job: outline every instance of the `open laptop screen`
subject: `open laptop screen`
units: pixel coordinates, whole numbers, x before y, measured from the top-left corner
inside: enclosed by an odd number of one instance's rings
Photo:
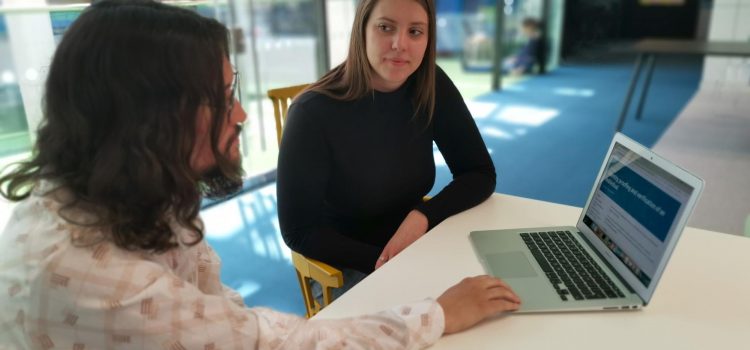
[[[647,289],[651,283],[652,279],[667,248],[670,236],[674,233],[677,222],[693,192],[693,187],[667,172],[650,161],[629,150],[616,141],[603,173],[583,219],[583,223],[611,250]]]

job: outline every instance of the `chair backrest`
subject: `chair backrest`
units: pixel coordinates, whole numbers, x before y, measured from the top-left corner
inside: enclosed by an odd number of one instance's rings
[[[310,84],[304,84],[300,85],[292,86],[281,88],[268,90],[267,95],[271,99],[274,109],[274,115],[278,142],[280,145],[283,127],[286,121],[287,113],[289,105],[292,99],[308,86]]]

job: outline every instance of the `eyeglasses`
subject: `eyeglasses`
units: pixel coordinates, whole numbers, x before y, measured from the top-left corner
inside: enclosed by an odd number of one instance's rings
[[[228,105],[227,112],[228,116],[232,114],[235,103],[237,100],[241,105],[241,95],[242,97],[241,91],[240,76],[238,71],[233,71],[233,80],[231,88],[231,98]]]

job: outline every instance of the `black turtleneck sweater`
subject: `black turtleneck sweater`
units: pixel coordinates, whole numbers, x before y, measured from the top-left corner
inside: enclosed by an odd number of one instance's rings
[[[297,97],[290,107],[279,153],[277,192],[279,221],[283,238],[290,248],[302,254],[340,268],[352,268],[365,273],[371,273],[382,250],[408,213],[415,208],[427,217],[430,229],[448,217],[481,203],[494,191],[496,178],[494,166],[474,121],[456,87],[441,69],[436,69],[436,104],[431,124],[426,127],[423,116],[414,119],[411,99],[415,86],[412,78],[395,91],[387,93],[377,92],[354,101],[340,101],[316,92],[307,92]],[[433,141],[437,145],[453,175],[453,181],[428,202],[421,199],[431,190],[435,179],[435,165],[433,157]]]

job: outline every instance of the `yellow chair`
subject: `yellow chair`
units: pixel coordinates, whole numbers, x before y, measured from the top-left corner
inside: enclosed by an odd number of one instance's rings
[[[267,93],[272,102],[274,110],[274,115],[278,142],[280,145],[283,128],[286,122],[287,113],[289,105],[292,99],[309,85],[307,84],[300,85],[268,90]]]
[[[322,309],[333,301],[331,297],[331,290],[334,288],[339,288],[343,286],[343,276],[341,271],[327,264],[317,260],[306,257],[292,250],[292,260],[295,267],[298,279],[307,311],[307,318],[312,317]],[[277,140],[280,145],[283,127],[285,125],[288,108],[292,99],[308,86],[307,84],[268,90],[267,94],[273,103],[277,135]],[[319,304],[313,295],[310,284],[310,280],[314,280],[321,285],[323,293],[323,305]],[[430,196],[426,196],[422,199],[425,201],[429,200]]]
[[[298,279],[307,311],[307,318],[312,317],[323,308],[332,302],[331,291],[334,288],[339,288],[343,286],[343,276],[341,271],[327,264],[304,256],[292,250],[292,260],[295,267]],[[308,84],[268,90],[267,94],[273,103],[277,135],[277,140],[280,145],[282,135],[282,131],[285,124],[289,103],[293,98],[308,86]],[[314,280],[321,285],[323,293],[323,305],[319,304],[312,294],[312,290],[310,284],[310,280]]]

